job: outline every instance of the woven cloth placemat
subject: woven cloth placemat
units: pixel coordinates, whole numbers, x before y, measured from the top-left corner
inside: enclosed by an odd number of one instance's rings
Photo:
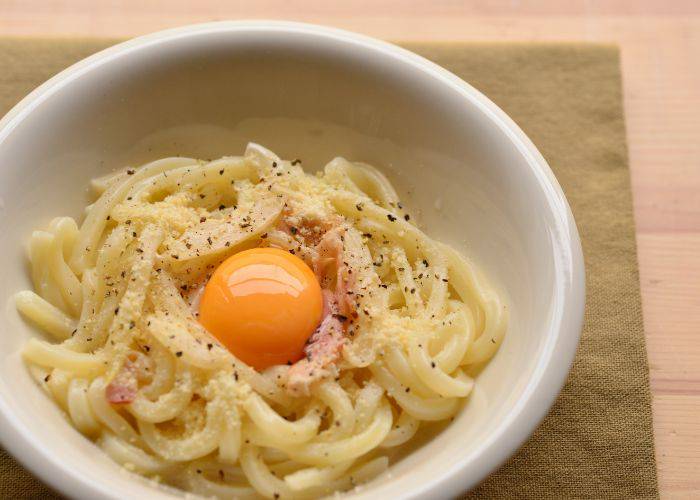
[[[522,449],[498,471],[467,496],[471,498],[658,498],[648,376],[641,310],[634,227],[626,149],[618,50],[611,46],[580,44],[411,44],[405,46],[447,68],[486,94],[520,125],[548,160],[571,204],[582,239],[587,272],[587,306],[582,340],[569,380],[548,417]],[[45,79],[76,61],[104,47],[111,42],[91,40],[25,40],[0,39],[0,116]],[[0,449],[0,498],[53,498],[57,497]]]

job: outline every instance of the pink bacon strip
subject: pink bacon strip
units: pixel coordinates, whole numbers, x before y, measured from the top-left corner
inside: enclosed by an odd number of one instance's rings
[[[107,401],[112,404],[129,404],[135,400],[138,389],[139,381],[146,379],[149,369],[147,362],[147,358],[141,356],[137,357],[132,355],[126,359],[125,363],[115,377],[106,387],[105,392]]]
[[[314,269],[320,283],[327,284],[327,268],[334,263],[336,267],[336,288],[335,293],[327,288],[323,289],[324,305],[323,320],[318,328],[311,336],[305,349],[306,358],[293,365],[289,370],[287,386],[289,392],[294,395],[308,395],[310,385],[327,374],[327,368],[338,360],[347,341],[345,337],[345,323],[354,312],[354,302],[350,293],[354,282],[350,268],[344,261],[343,256],[344,251],[343,238],[344,229],[339,227],[326,232],[317,246],[318,257],[314,264]]]
[[[338,309],[338,313],[348,316],[354,311],[354,302],[352,296],[352,289],[354,285],[354,278],[351,270],[344,260],[343,228],[337,227],[325,233],[323,237],[316,248],[318,255],[316,262],[314,262],[314,270],[320,283],[327,282],[327,270],[330,264],[335,263],[336,267],[336,282],[335,299]]]

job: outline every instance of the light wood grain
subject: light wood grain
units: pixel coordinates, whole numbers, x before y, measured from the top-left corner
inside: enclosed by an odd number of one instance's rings
[[[213,0],[127,1],[76,1],[0,0],[0,35],[109,36],[130,36],[189,23],[238,18],[288,19],[332,25],[387,39],[410,41],[579,41],[614,42],[621,45],[626,117],[636,221],[645,325],[649,353],[660,490],[663,498],[700,498],[700,276],[700,1],[562,1],[550,0],[523,2],[505,0],[473,3],[445,0],[330,2],[326,0],[261,0],[257,2],[222,2]]]

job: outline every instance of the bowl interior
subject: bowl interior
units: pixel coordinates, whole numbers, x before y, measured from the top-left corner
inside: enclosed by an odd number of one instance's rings
[[[124,474],[72,428],[24,370],[18,351],[29,336],[39,334],[20,319],[10,298],[16,291],[30,287],[25,244],[32,230],[46,225],[54,215],[79,216],[88,199],[88,180],[126,164],[135,165],[170,154],[206,158],[241,154],[247,141],[256,141],[286,158],[300,158],[307,169],[318,169],[336,155],[377,165],[386,173],[427,233],[454,246],[472,258],[506,298],[510,309],[509,327],[503,347],[478,378],[477,388],[461,414],[440,433],[399,461],[388,474],[362,489],[357,495],[380,497],[426,492],[426,486],[458,467],[465,467],[461,484],[471,486],[488,472],[478,461],[522,404],[528,385],[543,368],[556,333],[552,326],[561,307],[561,264],[555,227],[562,222],[541,175],[533,171],[532,161],[485,109],[470,101],[448,81],[415,67],[415,61],[340,39],[282,30],[230,30],[161,40],[106,57],[78,77],[74,73],[29,107],[0,133],[0,247],[2,257],[0,299],[0,397],[20,433],[88,481],[129,495],[169,495],[165,490],[156,494],[146,482]]]

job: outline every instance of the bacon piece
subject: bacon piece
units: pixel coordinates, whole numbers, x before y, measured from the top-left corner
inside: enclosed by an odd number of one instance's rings
[[[316,331],[310,337],[304,350],[306,357],[289,368],[287,382],[287,391],[293,395],[308,395],[311,384],[330,374],[332,366],[338,360],[347,341],[345,334],[346,322],[355,315],[355,304],[353,290],[355,280],[352,270],[344,258],[344,239],[345,229],[341,226],[337,226],[325,232],[315,248],[316,254],[313,263],[314,271],[323,288],[323,302],[324,306],[323,319]],[[335,281],[335,291],[329,289]]]
[[[346,340],[344,336],[342,323],[337,314],[327,314],[318,329],[312,334],[307,345],[304,350],[306,358],[294,364],[289,370],[288,374],[287,389],[293,395],[309,395],[309,385],[329,374],[328,367],[334,363],[339,357]]]
[[[289,212],[288,208],[285,208],[283,212],[284,216],[279,219],[276,228],[281,231],[288,235],[293,236],[291,228],[292,226],[289,224],[286,216]]]
[[[283,214],[278,221],[276,228],[281,231],[298,240],[308,247],[313,247],[319,244],[325,234],[337,227],[341,224],[343,219],[337,215],[331,215],[324,219],[301,217],[294,217],[292,209],[287,206],[283,210]]]
[[[346,340],[344,336],[344,322],[348,319],[339,313],[337,298],[335,293],[328,289],[323,289],[323,321],[309,339],[304,350],[306,357],[290,367],[288,374],[287,387],[291,395],[309,395],[309,385],[329,374],[327,368],[338,359]]]
[[[108,402],[112,404],[128,404],[134,401],[137,393],[138,385],[135,378],[119,381],[115,378],[106,388],[106,397]]]
[[[126,360],[122,367],[114,378],[106,387],[105,392],[107,401],[112,404],[128,404],[134,401],[138,390],[138,382],[146,379],[151,369],[150,365],[151,363],[150,359],[142,355],[131,354]]]
[[[314,270],[321,285],[329,283],[328,268],[334,263],[336,268],[335,291],[336,301],[338,308],[338,312],[344,315],[351,315],[354,310],[354,300],[351,292],[354,285],[354,279],[351,269],[343,257],[344,253],[343,236],[345,231],[343,227],[338,227],[326,232],[319,243],[316,248],[318,256],[314,264]]]

